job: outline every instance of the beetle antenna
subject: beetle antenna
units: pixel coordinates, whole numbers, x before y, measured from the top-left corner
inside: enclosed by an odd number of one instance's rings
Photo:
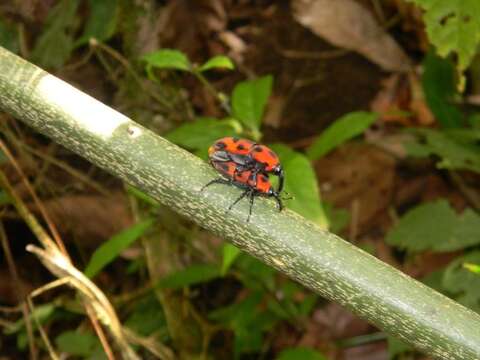
[[[278,171],[278,175],[279,181],[278,188],[277,192],[280,193],[282,192],[284,185],[284,177],[285,179],[283,168],[280,167]]]

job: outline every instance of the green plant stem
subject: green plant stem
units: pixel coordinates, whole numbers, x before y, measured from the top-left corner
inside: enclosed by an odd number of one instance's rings
[[[480,359],[480,316],[393,268],[335,235],[320,228],[289,210],[278,213],[273,202],[268,199],[257,199],[250,223],[246,223],[248,204],[244,201],[228,213],[224,212],[238,195],[239,189],[225,186],[212,186],[202,192],[202,187],[217,175],[206,163],[58,79],[0,47],[0,108],[12,114],[30,126],[111,173],[133,185],[172,209],[232,243],[323,296],[339,303],[386,332],[435,357],[451,360]]]
[[[228,98],[217,91],[215,88],[205,77],[198,69],[193,69],[192,74],[204,85],[208,92],[217,99],[224,110],[227,114],[231,114],[231,109],[229,103]]]

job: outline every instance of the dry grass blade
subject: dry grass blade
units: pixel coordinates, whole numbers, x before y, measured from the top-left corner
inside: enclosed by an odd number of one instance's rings
[[[139,345],[149,350],[149,351],[160,359],[167,360],[171,360],[176,359],[171,349],[166,346],[153,336],[147,337],[149,338],[140,337],[131,331],[125,328],[124,333],[129,342],[135,344]]]
[[[132,359],[139,359],[135,352],[131,349],[123,334],[121,324],[112,306],[107,298],[99,288],[79,270],[75,268],[66,254],[58,248],[56,244],[45,231],[15,192],[5,175],[0,170],[0,186],[4,188],[10,196],[14,205],[21,216],[44,247],[43,249],[33,245],[28,245],[27,250],[38,256],[41,261],[49,271],[63,281],[68,278],[68,284],[76,289],[82,296],[87,307],[87,313],[91,314],[88,307],[92,308],[95,316],[105,325],[110,332],[124,358],[129,360]],[[105,351],[108,354],[114,354],[109,348],[107,343],[103,343],[107,346]],[[8,151],[1,142],[0,147],[8,152]],[[96,330],[102,332],[101,327],[96,327]],[[102,339],[104,334],[98,336]],[[45,340],[45,335],[41,335]],[[114,359],[113,355],[109,359]]]
[[[34,253],[40,260],[53,274],[59,278],[65,277],[69,279],[68,283],[80,293],[87,304],[91,306],[94,311],[96,317],[109,329],[125,359],[140,359],[130,347],[124,337],[121,324],[112,306],[103,292],[89,279],[80,271],[74,267],[70,261],[59,250],[45,250],[31,244],[27,246],[27,251]]]
[[[56,353],[50,341],[39,320],[35,314],[34,307],[34,305],[31,299],[31,297],[27,297],[26,301],[28,305],[30,312],[33,316],[34,321],[46,346],[51,359],[56,360],[60,360],[60,358]]]

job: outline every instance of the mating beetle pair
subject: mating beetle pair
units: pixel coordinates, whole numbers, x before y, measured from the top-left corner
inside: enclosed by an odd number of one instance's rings
[[[228,209],[229,210],[244,197],[248,196],[250,203],[250,207],[247,222],[249,222],[251,215],[255,196],[275,197],[279,211],[283,210],[283,206],[280,196],[284,183],[284,172],[277,155],[270,149],[267,146],[258,144],[249,140],[232,137],[226,137],[216,141],[208,150],[210,163],[217,171],[225,177],[212,180],[203,187],[202,190],[215,183],[233,185],[245,190]],[[274,189],[269,178],[270,174],[278,176],[279,180],[278,189]]]

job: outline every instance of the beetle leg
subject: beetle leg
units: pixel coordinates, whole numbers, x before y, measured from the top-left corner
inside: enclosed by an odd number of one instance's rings
[[[251,190],[247,189],[231,204],[227,210],[227,212],[231,210],[235,205],[247,195],[248,195],[250,191]]]
[[[278,193],[274,194],[273,196],[275,199],[277,203],[277,207],[279,212],[281,212],[283,208],[283,204]]]
[[[250,191],[250,195],[249,193],[250,199],[250,203],[249,212],[247,220],[247,224],[250,220],[250,219],[252,212],[255,197],[255,193],[254,191]]]
[[[218,178],[211,181],[202,187],[201,192],[206,188],[213,184],[221,184],[230,185],[232,182],[228,180],[222,178]]]

